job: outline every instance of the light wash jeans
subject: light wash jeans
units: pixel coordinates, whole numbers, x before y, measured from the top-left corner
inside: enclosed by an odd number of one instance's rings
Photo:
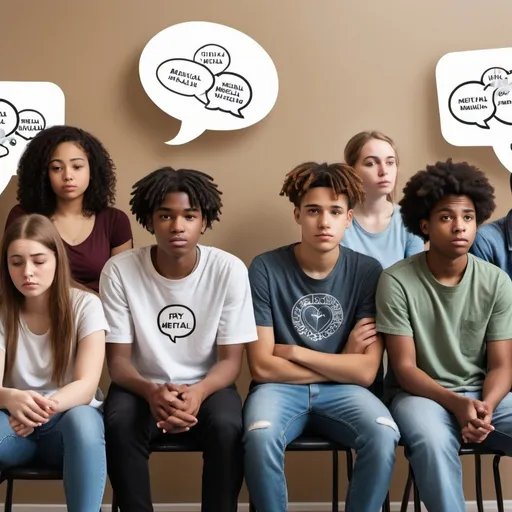
[[[26,438],[19,437],[8,424],[8,411],[0,410],[0,469],[27,464],[33,461],[38,461],[51,466],[62,467],[67,506],[70,512],[96,512],[100,510],[106,479],[106,462],[103,417],[99,410],[87,405],[76,407],[52,417],[49,422],[37,428]]]
[[[357,456],[352,479],[349,488],[345,510],[349,512],[376,512],[380,510],[387,493],[394,466],[396,446],[400,437],[398,429],[385,405],[367,389],[356,385],[330,383],[322,384],[300,385],[270,383],[259,385],[252,389],[245,403],[244,416],[245,475],[251,498],[258,512],[285,512],[287,508],[287,492],[284,468],[284,454],[286,446],[299,436],[307,428],[320,435],[356,450]]]
[[[402,392],[393,399],[390,409],[400,429],[407,456],[414,472],[421,499],[430,512],[466,512],[462,478],[462,464],[458,454],[461,444],[461,430],[455,416],[435,401]],[[496,408],[493,415],[492,425],[498,430],[512,437],[512,396],[510,392]],[[462,395],[481,400],[481,392],[463,392]],[[487,439],[491,440],[492,432]]]

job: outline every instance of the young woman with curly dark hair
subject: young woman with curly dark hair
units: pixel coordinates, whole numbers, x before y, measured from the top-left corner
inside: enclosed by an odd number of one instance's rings
[[[387,377],[387,400],[399,429],[422,499],[427,509],[439,512],[462,512],[466,510],[461,475],[462,471],[459,450],[462,443],[480,443],[501,451],[510,443],[512,435],[512,283],[507,274],[496,266],[468,253],[479,225],[490,217],[495,207],[494,190],[483,172],[465,162],[456,163],[450,160],[432,165],[414,175],[404,188],[404,196],[400,203],[403,221],[409,231],[430,242],[429,250],[399,262],[382,272],[377,289],[377,331],[384,334],[391,369]]]
[[[29,213],[38,213],[51,218],[67,248],[73,279],[98,293],[100,271],[110,257],[133,247],[132,234],[129,220],[126,214],[114,207],[116,178],[114,164],[103,144],[94,136],[79,128],[68,126],[53,126],[40,132],[27,146],[18,165],[18,183],[17,198],[19,202],[10,212],[6,224],[6,228],[19,216]]]

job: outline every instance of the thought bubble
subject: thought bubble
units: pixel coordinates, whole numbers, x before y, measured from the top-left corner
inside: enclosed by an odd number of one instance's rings
[[[492,146],[499,160],[512,173],[512,77],[510,71],[512,67],[512,48],[495,49],[457,52],[444,55],[438,62],[436,68],[436,79],[442,136],[451,144],[458,146]]]
[[[214,86],[207,94],[208,102],[206,106],[207,110],[219,110],[224,112],[228,112],[237,117],[244,118],[240,111],[246,107],[251,102],[252,96],[252,92],[250,84],[240,75],[233,73],[223,73],[216,77]]]
[[[233,28],[209,22],[187,22],[171,26],[157,34],[148,42],[141,55],[139,63],[139,73],[142,85],[150,99],[163,111],[182,122],[179,133],[166,144],[176,145],[186,143],[196,138],[206,130],[237,130],[253,125],[266,117],[276,102],[279,88],[277,70],[267,52],[252,38]],[[222,80],[231,79],[228,85],[218,98],[214,90],[217,86],[222,87]],[[188,80],[194,80],[186,74],[197,75],[196,86],[180,82],[173,77]],[[179,70],[186,75],[169,72],[173,69],[177,70],[177,61],[180,65]]]
[[[493,101],[495,90],[491,88],[486,88],[481,82],[466,82],[457,87],[450,96],[449,101],[449,107],[452,114],[457,120],[463,123],[471,125],[473,124],[488,129],[489,127],[487,123],[494,115],[496,108]]]
[[[19,115],[17,110],[15,106],[10,102],[0,97],[0,128],[5,131],[4,137],[7,137],[16,131],[18,125],[19,119]]]
[[[189,336],[194,330],[196,325],[195,316],[191,309],[182,305],[170,305],[163,308],[158,315],[158,325],[159,329],[164,335],[168,336],[171,341],[176,344],[176,338],[181,338]]]
[[[214,77],[209,69],[201,64],[187,59],[171,59],[162,63],[157,69],[157,77],[161,84],[170,91],[183,96],[199,96],[205,94],[213,85],[214,81]]]
[[[57,85],[47,82],[0,82],[0,194],[5,190],[12,176],[16,174],[19,160],[29,140],[33,138],[40,130],[53,125],[61,125],[65,123],[65,100],[63,92]]]
[[[230,55],[228,51],[221,46],[213,44],[208,44],[198,49],[194,55],[194,61],[195,61],[209,68],[213,75],[218,75],[227,69],[230,64]]]
[[[46,128],[46,121],[43,115],[39,112],[35,110],[31,109],[26,109],[19,112],[19,124],[17,129],[16,134],[26,140],[30,140],[41,131]]]

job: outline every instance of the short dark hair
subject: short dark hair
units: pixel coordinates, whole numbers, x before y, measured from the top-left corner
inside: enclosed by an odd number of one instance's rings
[[[212,177],[207,174],[197,170],[181,169],[176,170],[171,167],[164,167],[154,171],[135,183],[131,193],[132,197],[130,201],[131,211],[142,226],[147,229],[149,220],[152,215],[163,203],[167,194],[174,192],[183,192],[188,195],[191,206],[200,209],[202,216],[206,221],[206,227],[211,228],[213,221],[219,221],[222,207],[221,197],[222,193],[214,182]]]
[[[330,188],[338,195],[347,194],[348,200],[349,208],[353,208],[358,202],[364,201],[364,192],[362,179],[353,168],[344,163],[334,163],[332,164],[311,162],[307,162],[297,166],[287,174],[281,190],[280,195],[287,196],[296,207],[300,207],[301,201],[303,197],[311,188],[320,187],[325,187]]]
[[[449,195],[466,196],[470,197],[475,206],[477,226],[481,224],[491,216],[496,206],[493,186],[489,182],[485,174],[477,168],[465,162],[453,163],[451,158],[444,162],[438,162],[433,165],[427,165],[425,170],[417,172],[407,183],[403,190],[404,196],[399,203],[402,217],[405,227],[412,233],[419,236],[426,241],[430,238],[422,232],[420,225],[421,220],[428,219],[434,207],[440,200]]]
[[[17,199],[24,211],[28,213],[38,213],[48,216],[54,213],[56,205],[56,196],[52,189],[48,174],[48,169],[51,157],[58,145],[65,142],[71,142],[77,144],[87,155],[90,171],[90,181],[83,198],[83,212],[87,215],[96,214],[115,203],[115,193],[116,183],[115,166],[108,152],[100,141],[93,135],[79,128],[65,125],[56,125],[41,131],[28,143],[19,161],[17,172],[18,180]]]

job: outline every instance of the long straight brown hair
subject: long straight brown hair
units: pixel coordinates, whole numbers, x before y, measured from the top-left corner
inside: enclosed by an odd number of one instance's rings
[[[57,230],[49,219],[41,215],[33,214],[23,216],[15,220],[4,233],[1,244],[0,281],[0,318],[4,329],[6,353],[5,376],[9,376],[12,370],[16,356],[20,324],[20,315],[23,309],[25,297],[15,286],[10,276],[8,266],[8,249],[13,242],[20,239],[26,239],[35,241],[43,245],[53,252],[56,258],[56,269],[53,282],[49,289],[49,304],[50,328],[49,332],[52,357],[52,381],[58,385],[62,383],[70,360],[75,326],[71,296],[72,283],[67,254],[61,238]]]

